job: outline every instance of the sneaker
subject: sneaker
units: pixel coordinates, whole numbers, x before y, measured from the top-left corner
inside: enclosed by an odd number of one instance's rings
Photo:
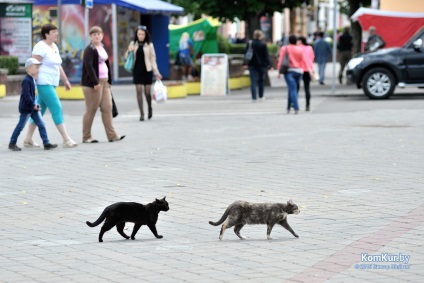
[[[65,148],[72,148],[78,146],[78,144],[72,140],[71,139],[63,143],[62,147]]]
[[[192,75],[188,75],[187,78],[188,81],[193,81],[193,79]]]
[[[44,149],[47,150],[53,149],[57,147],[57,144],[56,144],[46,143],[48,144],[44,144]]]
[[[20,149],[16,144],[9,144],[8,149],[12,150],[13,151],[21,151],[21,147]]]
[[[265,97],[261,97],[260,99],[261,101],[265,101],[266,100]]]
[[[25,146],[23,147],[32,148],[37,148],[41,146],[33,141],[24,140],[23,145]]]

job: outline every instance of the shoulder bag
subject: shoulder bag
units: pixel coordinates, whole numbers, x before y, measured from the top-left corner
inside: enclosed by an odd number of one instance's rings
[[[128,56],[125,62],[124,69],[128,72],[132,73],[134,65],[134,52],[132,51],[131,50],[128,54]]]
[[[286,46],[286,51],[283,58],[279,71],[280,74],[286,74],[289,68],[290,64],[288,48]]]
[[[244,58],[246,63],[249,63],[253,57],[253,53],[252,42],[250,39],[249,44],[249,46],[246,53]]]

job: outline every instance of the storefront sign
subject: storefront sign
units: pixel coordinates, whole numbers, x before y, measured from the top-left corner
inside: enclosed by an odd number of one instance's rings
[[[32,4],[22,4],[0,3],[0,55],[7,56],[17,56],[19,59],[19,63],[23,64],[27,59],[31,57],[32,45]]]

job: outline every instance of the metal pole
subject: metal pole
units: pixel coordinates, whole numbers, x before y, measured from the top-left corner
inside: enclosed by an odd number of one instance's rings
[[[315,7],[314,13],[315,25],[315,29],[316,31],[319,26],[318,12],[319,8],[318,5],[319,7],[319,2],[318,0],[314,0],[314,9]]]
[[[337,35],[337,0],[334,0],[333,15],[333,54],[332,58],[333,64],[333,70],[332,89],[332,94],[334,95],[336,91],[336,63],[337,41],[336,43]]]
[[[85,7],[84,8],[84,27],[85,32],[84,34],[85,38],[85,42],[86,46],[88,44],[90,40],[89,35],[89,8]]]
[[[61,16],[62,0],[58,0],[57,10],[58,28],[58,34],[59,32],[58,41],[58,46],[59,52],[62,52],[62,33]]]

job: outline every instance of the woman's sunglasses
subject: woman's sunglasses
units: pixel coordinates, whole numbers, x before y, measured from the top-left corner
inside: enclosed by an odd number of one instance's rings
[[[141,30],[145,30],[143,31],[147,30],[147,27],[143,25],[139,25],[137,28],[137,29]]]

